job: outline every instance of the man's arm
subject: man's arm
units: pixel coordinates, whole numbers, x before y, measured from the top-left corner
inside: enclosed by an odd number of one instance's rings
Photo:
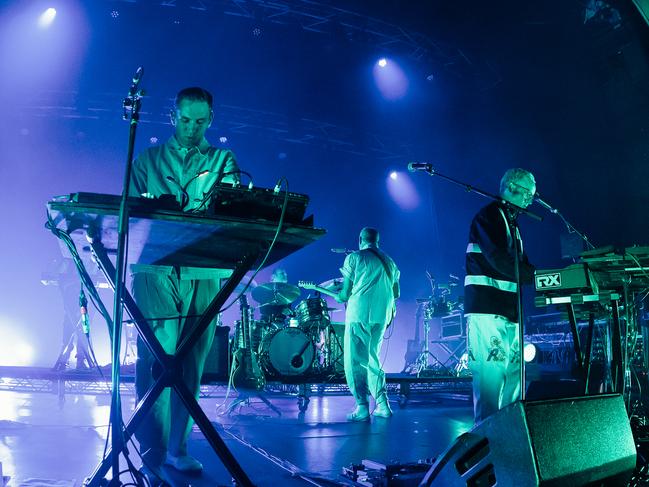
[[[352,290],[353,283],[350,278],[346,277],[344,279],[342,288],[335,299],[339,302],[343,303],[348,301],[351,294],[351,288]]]
[[[129,196],[134,197],[139,197],[147,193],[146,184],[146,172],[144,168],[144,164],[143,155],[141,155],[136,159],[134,160],[131,170],[131,175],[129,187]]]
[[[221,182],[234,183],[240,183],[240,177],[238,164],[235,157],[233,152],[228,150],[224,156],[223,175]]]

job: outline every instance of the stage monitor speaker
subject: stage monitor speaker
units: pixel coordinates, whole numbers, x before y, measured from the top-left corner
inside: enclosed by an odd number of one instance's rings
[[[592,485],[625,486],[636,466],[636,449],[623,399],[620,395],[602,395],[533,402],[517,402],[501,410],[458,438],[436,461],[419,486],[469,487],[508,486],[524,487],[533,486],[576,486]]]
[[[203,374],[202,382],[217,381],[223,381],[228,379],[229,373],[230,356],[229,349],[229,345],[228,341],[230,328],[225,326],[217,326],[215,330],[215,336],[210,350],[207,357]]]

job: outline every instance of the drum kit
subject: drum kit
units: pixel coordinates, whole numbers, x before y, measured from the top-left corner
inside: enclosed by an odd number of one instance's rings
[[[255,309],[251,307],[242,312],[242,320],[237,320],[234,327],[233,354],[240,350],[250,348],[266,378],[282,380],[317,379],[325,379],[342,371],[342,334],[336,332],[331,319],[331,314],[340,310],[328,306],[327,301],[318,293],[298,302],[301,292],[298,286],[280,282],[272,282],[252,287],[250,294],[253,300],[258,303],[259,319],[254,319]],[[323,287],[327,287],[332,281],[326,281]]]

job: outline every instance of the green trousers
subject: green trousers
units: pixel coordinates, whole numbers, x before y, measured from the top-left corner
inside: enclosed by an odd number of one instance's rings
[[[177,347],[188,334],[192,331],[198,320],[219,290],[218,280],[179,280],[177,274],[166,275],[145,272],[135,274],[133,278],[133,296],[156,337],[167,354],[175,354]],[[165,388],[150,411],[146,415],[135,432],[144,460],[151,465],[162,465],[168,452],[175,456],[187,455],[187,440],[193,423],[184,405],[176,393],[169,388]],[[206,330],[194,347],[185,357],[183,364],[183,377],[188,388],[198,400],[201,378],[206,358],[209,352],[215,332],[216,319]],[[139,402],[153,382],[152,366],[155,361],[144,343],[138,337],[136,369],[136,391]]]
[[[368,405],[368,394],[372,395],[378,404],[387,400],[385,377],[379,356],[386,325],[352,322],[345,325],[344,344],[344,367],[347,384],[358,405]]]

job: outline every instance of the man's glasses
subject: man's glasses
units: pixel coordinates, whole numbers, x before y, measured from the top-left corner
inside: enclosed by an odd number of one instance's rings
[[[525,196],[530,199],[534,198],[535,193],[533,191],[526,187],[516,183],[512,182],[511,184],[515,186],[521,190],[520,192]]]

